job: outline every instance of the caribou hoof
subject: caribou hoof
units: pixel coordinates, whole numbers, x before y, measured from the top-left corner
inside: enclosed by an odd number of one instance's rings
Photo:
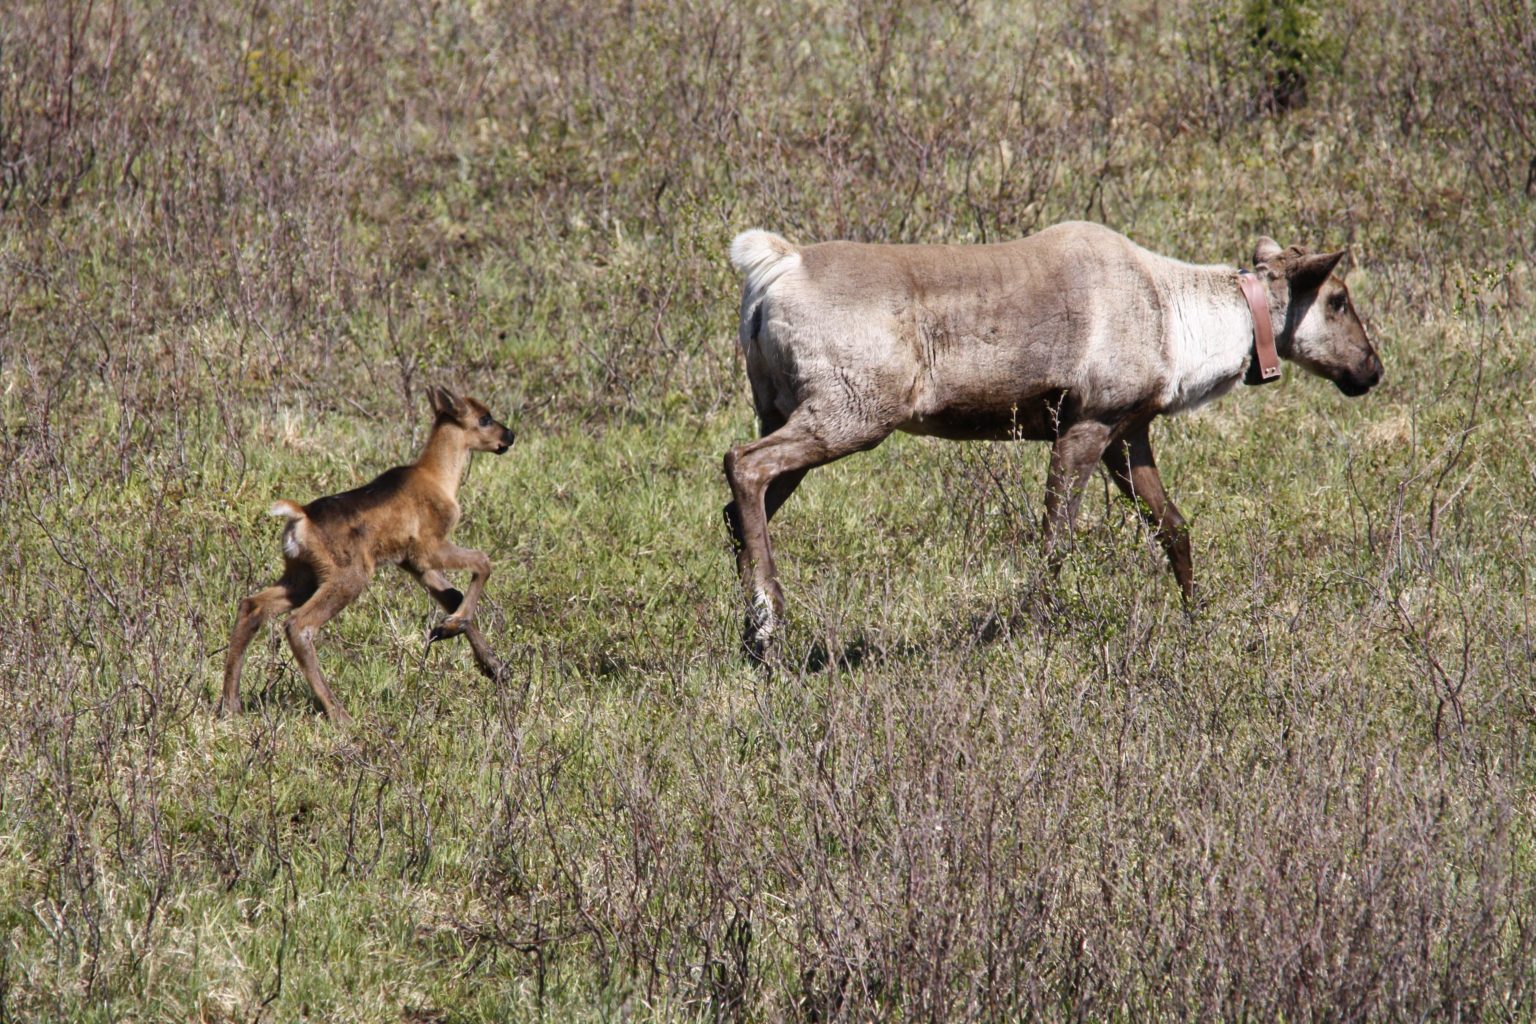
[[[754,631],[749,624],[744,630],[741,643],[743,653],[749,662],[758,665],[767,665],[771,645],[771,637]]]
[[[743,650],[753,662],[761,664],[766,662],[780,624],[773,600],[765,590],[758,590],[746,616],[743,633]]]

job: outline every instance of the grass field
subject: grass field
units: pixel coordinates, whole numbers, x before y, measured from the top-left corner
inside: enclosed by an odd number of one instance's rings
[[[1536,16],[1528,0],[1470,0],[1393,10],[1364,0],[1037,4],[424,3],[21,3],[0,21],[0,589],[0,1020],[144,1021],[1529,1019],[1536,1014],[1536,278]],[[1347,281],[1387,363],[1384,384],[1357,402],[1302,374],[1153,428],[1165,482],[1191,521],[1204,608],[1187,620],[1158,546],[1101,477],[1093,481],[1052,615],[1033,602],[1045,448],[907,438],[814,473],[773,524],[790,614],[779,668],[764,674],[739,658],[740,598],[721,517],[723,450],[756,430],[734,333],[738,284],[724,255],[734,232],[760,224],[801,240],[981,241],[1085,216],[1190,261],[1246,262],[1257,235],[1352,250]],[[516,448],[471,464],[458,539],[495,560],[480,622],[511,671],[493,685],[458,643],[422,650],[434,609],[406,577],[388,572],[323,634],[319,659],[357,726],[340,732],[318,716],[278,632],[252,645],[242,718],[212,714],[234,606],[281,564],[271,500],[330,494],[413,457],[429,426],[424,387],[440,381],[484,399],[519,431]]]

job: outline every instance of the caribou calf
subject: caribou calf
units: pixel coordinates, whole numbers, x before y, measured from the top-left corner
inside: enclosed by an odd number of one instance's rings
[[[515,436],[480,402],[435,386],[428,391],[436,422],[416,463],[391,469],[364,486],[302,505],[278,500],[269,512],[288,521],[283,534],[285,569],[277,583],[241,601],[226,657],[221,710],[228,715],[240,712],[239,683],[246,649],[259,628],[271,618],[293,610],[285,628],[292,651],[317,700],[335,725],[351,721],[324,681],[313,648],[313,634],[363,592],[379,563],[395,563],[419,582],[449,615],[432,633],[428,643],[465,633],[482,673],[495,679],[501,668],[472,618],[492,566],[485,553],[455,546],[446,540],[461,515],[456,496],[471,451],[506,452]],[[467,595],[451,587],[443,571],[464,569],[473,573]]]
[[[761,656],[785,609],[768,534],[768,522],[810,469],[877,445],[895,430],[950,439],[1028,439],[1052,442],[1041,537],[1053,570],[1059,563],[1088,475],[1101,459],[1163,545],[1187,605],[1195,598],[1188,533],[1158,474],[1147,429],[1155,417],[1193,409],[1230,391],[1240,379],[1259,384],[1278,375],[1277,353],[1356,397],[1379,383],[1383,367],[1335,269],[1344,252],[1315,253],[1260,238],[1250,273],[1230,266],[1196,266],[1152,253],[1104,226],[1072,221],[1010,243],[966,246],[871,245],[837,241],[800,247],[762,229],[744,232],[731,243],[731,261],[746,278],[740,308],[740,338],[760,427],[760,439],[733,447],[723,460],[733,499],[725,509],[747,602],[746,649]]]

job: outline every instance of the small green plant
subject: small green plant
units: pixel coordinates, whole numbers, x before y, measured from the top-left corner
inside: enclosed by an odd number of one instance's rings
[[[1315,0],[1249,0],[1243,12],[1242,24],[1250,53],[1263,75],[1263,91],[1259,100],[1261,107],[1273,112],[1284,112],[1307,104],[1308,83],[1316,74],[1330,66],[1339,49],[1323,31]]]
[[[307,71],[297,60],[292,50],[287,48],[252,48],[244,54],[244,76],[241,88],[241,98],[247,101],[274,106],[283,106],[300,98],[309,78]]]

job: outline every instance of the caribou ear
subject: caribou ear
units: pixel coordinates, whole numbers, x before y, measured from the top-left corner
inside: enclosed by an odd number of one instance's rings
[[[428,395],[434,412],[439,416],[444,416],[455,419],[461,418],[464,409],[462,401],[454,393],[443,387],[433,385],[428,387]]]
[[[1268,236],[1261,236],[1256,243],[1252,261],[1256,266],[1270,261],[1280,256],[1282,251],[1278,243]]]
[[[1287,274],[1292,290],[1304,292],[1317,289],[1326,281],[1345,254],[1345,249],[1332,253],[1314,253],[1301,256],[1293,261],[1287,268]]]

